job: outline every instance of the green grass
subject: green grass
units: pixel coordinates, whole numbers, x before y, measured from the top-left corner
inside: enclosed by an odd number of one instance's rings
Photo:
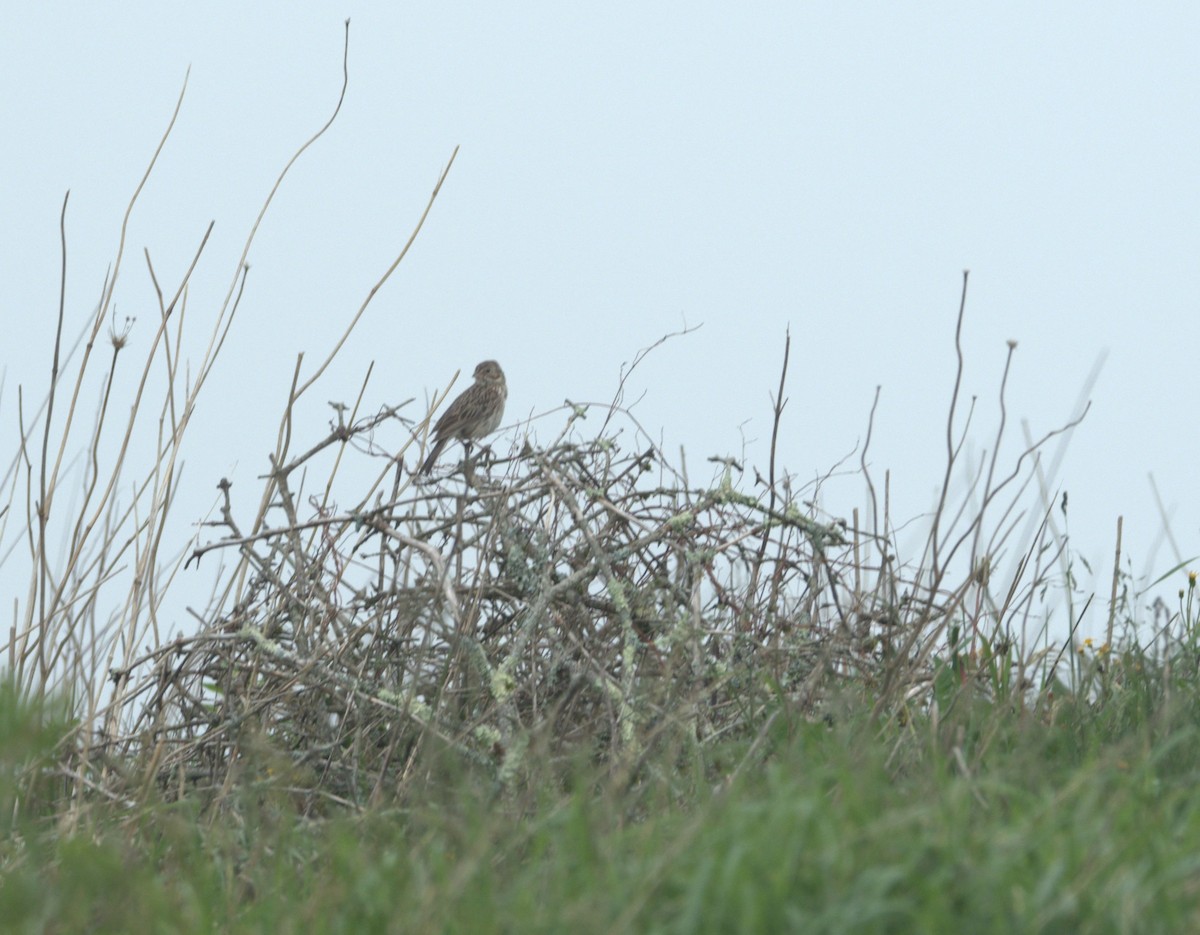
[[[465,775],[417,802],[319,821],[298,820],[284,790],[250,785],[236,791],[225,809],[204,814],[193,803],[90,804],[72,834],[61,831],[63,809],[42,780],[15,814],[16,766],[48,755],[57,727],[47,713],[6,703],[3,738],[5,837],[0,908],[6,931],[541,932],[1175,932],[1195,930],[1200,913],[1200,690],[1141,654],[1131,654],[1081,693],[1035,710],[963,697],[944,715],[871,720],[869,700],[845,702],[834,724],[793,719],[783,709],[751,759],[736,740],[714,751],[722,761],[743,763],[735,778],[709,788],[714,760],[689,764],[698,780],[680,795],[678,754],[668,783],[666,762],[651,764],[635,783],[580,771],[570,782],[536,784],[519,800]]]

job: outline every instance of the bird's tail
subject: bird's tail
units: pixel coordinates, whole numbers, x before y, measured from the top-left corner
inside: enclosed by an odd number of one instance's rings
[[[436,440],[429,455],[418,471],[418,475],[422,475],[426,474],[431,470],[440,454],[448,442],[450,438],[444,437]]]

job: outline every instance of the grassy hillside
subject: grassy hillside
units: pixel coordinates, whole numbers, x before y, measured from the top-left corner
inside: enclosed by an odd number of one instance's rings
[[[288,789],[266,777],[238,785],[221,810],[207,812],[192,800],[92,801],[68,835],[50,789],[59,727],[6,698],[3,744],[5,837],[0,912],[14,931],[432,931],[1181,932],[1200,924],[1200,805],[1194,791],[1200,771],[1200,724],[1195,647],[1181,648],[1171,660],[1153,661],[1140,653],[1108,653],[1087,679],[1087,693],[1028,708],[1012,697],[986,701],[961,698],[942,717],[875,718],[870,698],[842,697],[836,717],[813,722],[781,700],[757,745],[730,739],[684,757],[651,758],[639,780],[599,772],[586,762],[511,793],[479,776],[447,770],[441,785],[416,803],[390,804],[316,820],[299,815]],[[15,765],[43,763],[42,797],[15,794]]]

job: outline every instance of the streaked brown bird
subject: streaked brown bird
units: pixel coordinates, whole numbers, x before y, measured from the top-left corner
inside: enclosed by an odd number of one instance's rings
[[[461,440],[469,447],[470,441],[483,438],[495,431],[501,421],[507,396],[505,375],[495,360],[484,360],[474,369],[474,383],[460,394],[450,405],[438,420],[432,432],[434,443],[430,453],[418,472],[424,474],[430,471],[445,446],[452,440]]]

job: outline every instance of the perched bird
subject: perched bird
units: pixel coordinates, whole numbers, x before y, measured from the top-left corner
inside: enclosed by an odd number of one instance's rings
[[[471,440],[483,438],[496,430],[502,418],[507,395],[505,375],[495,360],[487,360],[478,364],[474,371],[474,383],[460,394],[442,414],[433,429],[434,443],[429,455],[417,473],[424,474],[430,471],[445,446],[454,439],[462,440],[468,447]]]

